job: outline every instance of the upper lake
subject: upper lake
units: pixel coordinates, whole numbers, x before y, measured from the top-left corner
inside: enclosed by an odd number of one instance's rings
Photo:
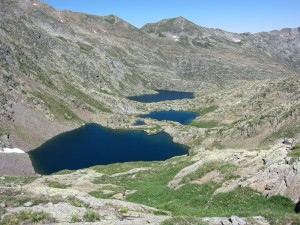
[[[194,98],[194,94],[191,92],[185,92],[173,91],[159,90],[155,90],[159,93],[155,94],[150,94],[138,96],[132,96],[127,98],[134,101],[136,101],[146,103],[156,102],[165,101],[177,100],[184,99],[192,99]]]
[[[174,143],[171,136],[163,132],[153,135],[148,135],[145,131],[116,130],[105,128],[96,124],[88,124],[72,131],[61,134],[51,139],[36,149],[29,152],[32,163],[36,171],[41,174],[49,174],[66,169],[73,170],[85,168],[97,165],[103,165],[120,162],[141,161],[152,161],[165,160],[174,156],[183,155],[188,153],[188,147],[186,146]]]

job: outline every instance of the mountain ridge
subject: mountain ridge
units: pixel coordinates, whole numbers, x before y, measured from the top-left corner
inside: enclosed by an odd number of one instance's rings
[[[144,27],[148,25],[159,24],[157,23],[167,22],[171,20],[181,19],[186,21],[187,22],[191,23],[199,27],[203,28],[216,30],[220,30],[235,34],[246,34],[248,33],[254,35],[254,34],[263,33],[268,33],[276,31],[282,31],[286,29],[297,29],[298,31],[300,30],[300,26],[298,27],[283,27],[279,29],[274,29],[266,30],[255,32],[246,32],[248,31],[243,32],[239,32],[229,31],[221,28],[215,27],[205,27],[200,24],[197,23],[192,21],[193,20],[188,19],[183,16],[176,16],[178,17],[173,17],[159,20],[157,21],[146,23],[140,28],[137,28],[142,30],[143,28]]]

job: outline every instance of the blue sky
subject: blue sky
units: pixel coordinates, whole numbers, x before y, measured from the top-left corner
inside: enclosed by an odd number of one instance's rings
[[[182,16],[195,23],[201,26],[213,28],[218,28],[233,32],[253,32],[268,31],[276,29],[300,27],[300,0],[209,0],[121,0],[42,0],[60,10],[68,10],[103,16],[113,14],[125,20],[135,26],[139,28],[145,24],[151,22],[156,22],[162,19],[171,18]]]

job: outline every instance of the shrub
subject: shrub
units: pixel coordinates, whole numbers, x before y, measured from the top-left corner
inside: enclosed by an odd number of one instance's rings
[[[78,216],[74,214],[74,215],[71,216],[71,222],[73,223],[80,222],[80,220]]]
[[[100,215],[96,212],[91,210],[87,210],[85,213],[83,219],[89,222],[101,221],[100,220]]]

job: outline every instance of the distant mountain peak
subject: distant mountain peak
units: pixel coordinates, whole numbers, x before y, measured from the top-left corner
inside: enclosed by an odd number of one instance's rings
[[[199,29],[199,26],[190,21],[185,18],[181,16],[173,18],[166,19],[153,23],[149,23],[143,26],[142,29],[147,30],[148,28],[155,27],[159,27],[160,30],[166,32],[170,30],[168,29],[183,29],[188,26],[188,27],[192,27],[191,26],[196,28],[197,26]]]
[[[205,34],[210,29],[207,29],[197,25],[194,23],[181,16],[173,18],[172,18],[159,21],[160,22],[147,24],[141,29],[145,32],[151,35],[151,36],[166,37],[170,38],[178,42],[181,38],[185,38],[187,37],[192,39],[204,36],[206,36]]]
[[[170,20],[172,20],[178,22],[188,22],[193,23],[191,22],[185,18],[181,16],[180,16],[178,17],[177,17],[169,19]]]

